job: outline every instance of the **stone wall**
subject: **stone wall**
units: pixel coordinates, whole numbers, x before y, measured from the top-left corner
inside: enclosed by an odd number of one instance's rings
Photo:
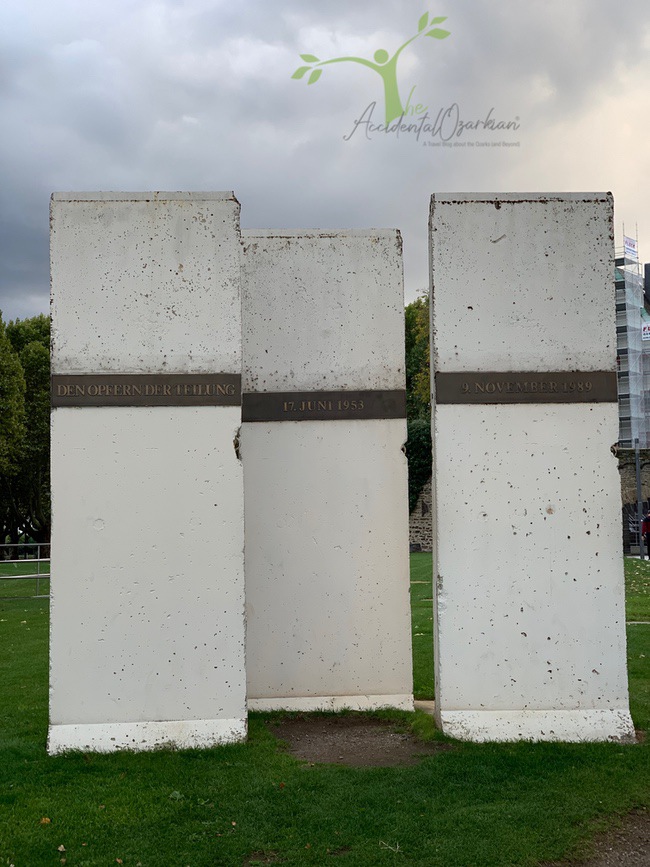
[[[431,478],[429,478],[422,491],[412,512],[409,517],[409,540],[411,550],[427,552],[432,552],[432,489]]]
[[[619,470],[621,478],[621,485],[622,503],[626,505],[636,503],[636,487],[635,454],[633,449],[620,449],[617,454],[619,462]],[[642,496],[645,502],[650,499],[650,449],[641,449],[640,454]]]

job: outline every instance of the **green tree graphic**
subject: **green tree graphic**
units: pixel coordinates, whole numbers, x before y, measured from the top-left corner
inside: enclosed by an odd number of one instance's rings
[[[446,17],[434,17],[429,20],[429,13],[424,13],[419,20],[417,33],[400,46],[391,58],[385,49],[378,49],[373,56],[373,61],[363,58],[351,56],[335,58],[323,61],[310,54],[300,54],[301,59],[310,65],[300,66],[291,77],[295,79],[301,79],[309,71],[308,84],[314,84],[320,77],[322,73],[322,67],[335,63],[350,62],[358,63],[375,71],[381,76],[384,86],[386,120],[387,124],[404,113],[404,108],[400,98],[397,80],[397,62],[400,55],[405,48],[422,35],[436,39],[443,39],[450,35],[449,31],[435,27],[429,30],[427,28],[445,21]]]

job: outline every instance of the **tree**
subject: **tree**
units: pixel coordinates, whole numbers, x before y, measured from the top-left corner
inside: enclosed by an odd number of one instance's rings
[[[431,427],[430,385],[429,322],[429,299],[426,293],[405,307],[405,344],[406,366],[407,416],[408,435],[406,449],[409,472],[409,510],[413,511],[422,490],[432,473],[432,450]]]
[[[51,522],[50,497],[50,444],[49,440],[50,402],[49,351],[41,342],[33,341],[26,344],[20,354],[20,358],[26,382],[25,405],[26,432],[21,469],[17,481],[23,528],[36,542],[49,542]]]
[[[0,313],[0,474],[12,474],[18,470],[24,436],[24,405],[25,383],[19,359],[12,346],[7,334],[7,330]]]
[[[22,533],[39,542],[49,542],[51,519],[50,512],[49,451],[50,380],[49,357],[49,320],[42,315],[29,319],[12,321],[3,327],[5,357],[11,359],[13,375],[20,383],[21,423],[15,445],[13,462],[0,466],[0,533],[12,542],[17,542]],[[0,393],[7,390],[12,380],[6,365],[4,370],[0,368]],[[0,337],[0,357],[4,354]]]
[[[12,495],[8,488],[8,480],[15,478],[20,468],[25,432],[25,410],[24,405],[25,383],[22,367],[7,335],[7,330],[0,313],[0,543],[4,543],[8,536],[12,542],[16,540],[18,529],[16,510]]]
[[[429,297],[425,294],[405,307],[405,332],[407,415],[409,419],[421,418],[430,419],[430,372],[429,349]]]
[[[23,320],[10,321],[6,327],[7,334],[12,345],[15,351],[20,354],[27,344],[35,342],[41,344],[49,353],[50,331],[50,322],[47,316],[42,314]],[[49,375],[49,360],[48,362],[48,377]]]
[[[300,54],[301,59],[309,65],[299,67],[292,76],[293,79],[300,79],[309,71],[308,84],[314,84],[320,77],[324,66],[336,63],[349,62],[360,64],[378,73],[382,80],[384,87],[386,125],[403,115],[405,111],[399,93],[397,78],[397,60],[405,48],[422,35],[440,40],[450,35],[449,31],[434,27],[427,31],[427,27],[445,22],[446,17],[434,17],[429,20],[429,13],[424,13],[419,20],[417,33],[402,44],[392,56],[384,49],[379,49],[374,53],[372,61],[365,58],[350,56],[341,57],[323,61],[310,54]]]

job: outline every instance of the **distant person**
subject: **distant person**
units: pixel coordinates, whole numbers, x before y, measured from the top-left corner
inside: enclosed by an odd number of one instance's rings
[[[648,511],[645,516],[642,522],[641,533],[642,534],[645,547],[645,552],[646,556],[650,554],[650,511]]]

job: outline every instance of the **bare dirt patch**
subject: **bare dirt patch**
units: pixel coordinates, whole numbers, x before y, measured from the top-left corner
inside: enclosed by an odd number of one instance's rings
[[[288,751],[296,757],[312,764],[328,763],[358,767],[395,767],[416,765],[424,757],[455,749],[454,745],[446,742],[423,742],[408,731],[399,730],[393,722],[359,714],[323,716],[306,714],[269,721],[267,725],[272,734],[286,743]],[[650,867],[650,811],[639,808],[623,818],[616,827],[596,836],[590,845],[591,855],[554,862],[542,862],[537,867]],[[260,860],[245,861],[245,865],[278,863],[273,860],[263,861],[264,853],[255,853]],[[347,854],[347,850],[343,849],[329,854]],[[271,853],[269,858],[274,859],[276,853]]]
[[[394,723],[362,715],[324,716],[300,715],[267,723],[271,733],[286,743],[290,754],[313,764],[327,763],[359,767],[392,767],[416,765],[423,757],[454,749],[453,744],[421,741],[410,732],[397,730]]]
[[[557,862],[545,862],[538,867],[648,867],[650,863],[650,813],[647,809],[634,810],[620,821],[618,826],[595,837],[592,846],[592,854],[584,859],[574,859]]]

